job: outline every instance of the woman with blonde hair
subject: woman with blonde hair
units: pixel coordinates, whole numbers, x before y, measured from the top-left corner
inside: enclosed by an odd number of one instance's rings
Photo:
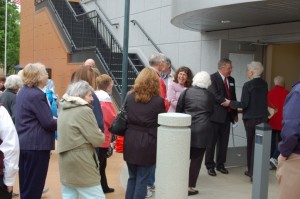
[[[153,167],[156,161],[157,130],[158,125],[157,121],[159,113],[165,112],[164,99],[160,97],[160,82],[156,72],[150,68],[144,68],[138,76],[132,89],[129,93],[125,102],[125,109],[127,112],[127,129],[124,138],[124,159],[127,164],[129,175],[125,198],[128,199],[138,199],[145,198],[147,191],[147,182]]]
[[[43,64],[39,63],[27,64],[23,70],[22,78],[24,85],[18,93],[16,100],[16,108],[15,123],[19,138],[20,146],[19,174],[20,194],[20,198],[25,199],[40,199],[42,194],[47,174],[50,157],[50,151],[54,149],[55,140],[54,139],[54,133],[57,128],[57,124],[56,119],[53,118],[46,96],[42,89],[45,87],[48,79],[48,74]]]

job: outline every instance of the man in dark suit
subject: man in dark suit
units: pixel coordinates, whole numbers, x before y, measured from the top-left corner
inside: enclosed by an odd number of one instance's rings
[[[235,80],[231,76],[232,66],[232,62],[228,59],[224,58],[219,61],[218,66],[218,71],[211,75],[211,79],[212,83],[208,89],[215,97],[216,101],[214,105],[214,111],[211,120],[213,126],[210,138],[207,146],[205,158],[205,164],[209,175],[216,176],[215,168],[220,172],[224,174],[228,174],[228,170],[223,166],[226,161],[226,157],[228,145],[230,130],[230,123],[237,122],[238,119],[236,110],[221,106],[222,103],[227,99],[236,100],[235,85]],[[216,163],[214,160],[215,148],[217,145],[216,158]]]

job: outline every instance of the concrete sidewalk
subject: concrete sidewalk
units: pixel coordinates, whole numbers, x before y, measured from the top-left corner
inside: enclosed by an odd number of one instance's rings
[[[212,177],[207,174],[205,167],[202,167],[197,183],[196,189],[199,190],[199,194],[194,196],[190,196],[191,199],[251,199],[252,187],[249,177],[244,175],[245,167],[229,168],[229,174],[225,175],[218,172],[216,177]],[[126,164],[123,159],[123,153],[114,153],[114,155],[108,159],[108,163],[106,171],[109,185],[110,187],[115,188],[115,192],[106,194],[106,199],[125,199],[125,189],[128,177],[128,174]],[[49,199],[61,199],[61,185],[59,179],[59,175],[57,157],[56,151],[53,151],[50,160],[48,174],[45,187],[49,187],[49,191],[44,194],[42,198]],[[276,198],[276,191],[278,187],[275,176],[275,172],[273,169],[269,174],[269,191],[268,198],[272,199]],[[15,192],[19,193],[18,178],[14,187]],[[155,199],[153,195],[152,199]]]
[[[228,168],[230,174],[225,175],[217,171],[217,176],[213,177],[208,175],[205,166],[202,166],[200,174],[197,183],[196,189],[199,190],[199,194],[193,196],[187,197],[193,199],[252,199],[252,183],[250,182],[250,178],[244,175],[244,171],[246,170],[246,167],[242,167]],[[276,198],[277,191],[277,187],[278,187],[275,175],[275,170],[269,170],[269,181],[268,198],[272,199]],[[124,164],[121,171],[121,182],[124,188],[125,187],[128,179],[128,174],[126,164]],[[155,191],[154,194],[151,198],[155,199]]]

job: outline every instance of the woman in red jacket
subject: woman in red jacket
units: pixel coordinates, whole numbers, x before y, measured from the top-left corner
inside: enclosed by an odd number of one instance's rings
[[[103,113],[104,128],[105,140],[103,144],[98,148],[98,158],[100,163],[100,167],[99,169],[101,177],[101,185],[104,193],[109,193],[114,192],[114,189],[109,187],[107,181],[105,170],[107,165],[107,157],[112,154],[108,154],[110,146],[112,137],[112,135],[108,129],[111,125],[116,115],[116,111],[113,103],[109,94],[112,92],[113,84],[112,78],[108,75],[104,74],[96,78],[96,85],[98,90],[94,92],[97,96],[100,102],[101,107],[104,114]]]
[[[280,135],[282,127],[283,111],[283,106],[287,95],[288,95],[289,91],[284,88],[285,84],[284,78],[281,76],[276,76],[274,79],[274,84],[275,84],[274,88],[269,91],[268,94],[268,106],[278,111],[270,118],[269,123],[272,128],[271,150],[271,157],[270,162],[273,167],[277,167],[278,163],[277,164],[277,159],[279,155],[279,150],[278,152],[277,146],[279,142],[281,139]]]

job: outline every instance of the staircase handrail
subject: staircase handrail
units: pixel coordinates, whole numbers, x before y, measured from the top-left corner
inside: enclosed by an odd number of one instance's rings
[[[139,23],[139,22],[135,20],[131,20],[131,22],[135,25],[137,25],[142,32],[143,32],[146,37],[150,42],[156,49],[158,52],[162,53],[162,51],[160,49],[154,42],[151,38],[146,32],[143,28]]]
[[[104,22],[99,14],[95,11],[96,10],[81,14],[76,14],[76,13],[70,3],[66,0],[64,0],[66,6],[67,4],[67,8],[72,12],[69,12],[74,18],[76,22],[84,21],[86,20],[90,20],[96,18],[97,21],[95,22],[92,21],[96,31],[99,32],[99,27],[98,25],[100,22],[103,29],[109,36],[107,37],[103,36],[104,40],[106,43],[111,49],[115,48],[117,52],[123,53],[123,49],[110,30]],[[112,73],[111,70],[114,68],[110,68],[109,64],[106,62],[97,46],[98,45],[92,46],[84,46],[80,47],[75,45],[77,44],[75,42],[72,38],[71,34],[68,29],[65,25],[57,11],[52,2],[52,0],[49,0],[50,5],[55,12],[55,13],[58,17],[59,21],[64,29],[65,29],[66,34],[72,45],[74,50],[79,50],[79,51],[87,49],[95,49],[96,53],[100,59],[105,70],[109,73],[116,83],[117,91],[118,89],[120,93],[121,91],[121,85],[118,84],[116,79]],[[138,75],[139,73],[136,67],[133,63],[131,59],[128,57],[128,62],[132,70]],[[41,2],[37,2],[38,0],[35,1],[38,3],[37,4]]]
[[[64,24],[58,13],[53,4],[52,1],[48,1],[55,14],[56,16],[57,14],[57,18],[60,23],[60,24],[62,27],[67,37],[70,42],[72,47],[76,47],[75,43],[70,34],[69,33],[68,29],[67,28]],[[35,0],[35,6],[45,1],[47,0]]]
[[[97,0],[94,1],[96,5],[102,14],[106,19],[111,26],[115,26],[117,29],[119,25],[119,23],[112,23],[110,19],[108,17],[104,11],[98,3]]]
[[[146,32],[142,26],[141,26],[137,20],[131,20],[131,21],[134,25],[138,25],[137,26],[142,32],[150,42],[155,48],[159,53],[163,53],[160,49],[151,38]],[[171,66],[172,70],[174,71],[176,70],[173,66],[172,64]]]

